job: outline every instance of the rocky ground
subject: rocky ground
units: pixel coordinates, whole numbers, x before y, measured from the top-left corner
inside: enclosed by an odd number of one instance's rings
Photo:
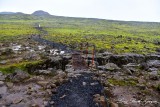
[[[98,53],[95,61],[98,65],[97,68],[85,70],[73,70],[71,62],[71,54],[65,54],[61,51],[58,51],[47,46],[35,42],[31,40],[26,40],[26,42],[20,42],[12,43],[0,44],[0,68],[7,67],[13,64],[17,64],[25,62],[33,61],[46,60],[39,63],[33,65],[29,64],[26,69],[21,69],[21,67],[14,69],[8,69],[15,71],[8,74],[5,72],[0,72],[0,106],[5,107],[37,107],[52,106],[65,107],[68,103],[68,107],[78,107],[82,105],[76,106],[77,102],[81,101],[84,107],[87,107],[87,103],[101,106],[122,107],[160,107],[160,54],[158,53],[146,55],[132,54],[115,55],[111,53],[106,52]],[[102,87],[96,91],[94,85],[99,85],[96,87]],[[67,91],[63,92],[66,89],[72,89],[71,93]],[[92,58],[92,55],[88,55],[89,62]],[[84,77],[82,72],[87,72]],[[86,99],[90,99],[86,104]],[[86,94],[90,92],[90,95]],[[74,87],[78,87],[78,89]],[[100,83],[102,84],[95,84]]]

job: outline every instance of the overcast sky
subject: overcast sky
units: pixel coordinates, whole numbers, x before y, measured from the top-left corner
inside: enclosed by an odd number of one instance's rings
[[[53,15],[65,16],[78,17],[101,18],[104,19],[123,20],[130,21],[149,21],[160,22],[160,0],[0,0],[0,11],[7,11],[18,12],[31,13],[37,10],[43,10],[48,12]]]

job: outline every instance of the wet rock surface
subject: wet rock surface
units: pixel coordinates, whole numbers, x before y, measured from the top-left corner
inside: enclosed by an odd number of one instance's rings
[[[45,106],[43,102],[46,101],[48,101],[51,95],[47,90],[47,87],[44,88],[43,85],[38,84],[38,82],[42,82],[40,83],[47,81],[48,84],[50,80],[51,81],[53,80],[50,78],[45,79],[45,77],[44,76],[38,77],[40,76],[32,76],[32,77],[22,82],[15,83],[9,82],[3,82],[7,85],[0,86],[0,96],[1,94],[0,102],[0,106],[15,107],[30,107],[34,104],[38,106],[39,107],[43,107]]]

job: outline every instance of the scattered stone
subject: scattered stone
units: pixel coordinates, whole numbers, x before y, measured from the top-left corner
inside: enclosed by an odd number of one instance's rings
[[[0,62],[1,65],[4,65],[8,62],[5,60],[1,61]]]
[[[105,77],[106,77],[106,74],[103,74],[100,76]]]
[[[18,98],[14,100],[13,103],[13,104],[17,104],[21,102],[23,99],[22,98]]]
[[[47,91],[48,95],[52,95],[52,91],[49,89],[45,90]]]
[[[35,74],[40,75],[53,75],[53,72],[49,70],[38,70],[34,72]]]
[[[130,75],[131,75],[138,71],[137,68],[141,67],[140,66],[140,64],[132,63],[130,63],[126,65],[123,65],[123,68],[126,73]]]
[[[102,106],[102,107],[106,107],[107,105],[107,104],[106,100],[104,96],[100,96],[100,97],[99,101]]]
[[[4,48],[0,51],[2,51],[1,54],[2,55],[9,55],[13,53],[13,50],[9,48]]]
[[[96,98],[100,97],[100,94],[95,94],[94,97]]]
[[[117,103],[111,102],[111,107],[119,107]]]
[[[146,55],[145,57],[146,57],[146,60],[148,60],[149,62],[150,62],[150,61],[152,62],[153,60],[160,60],[160,55],[159,54],[150,54],[150,55]],[[150,60],[150,61],[149,61]],[[152,61],[151,61],[152,60]]]
[[[127,65],[123,65],[123,67],[132,67],[137,68],[135,67],[140,67],[140,64],[132,63],[128,63]]]
[[[39,51],[40,50],[43,50],[47,47],[45,46],[38,46]]]
[[[51,86],[50,84],[51,88],[56,88],[56,84],[51,84]]]
[[[48,102],[46,101],[43,102],[43,103],[45,107],[47,106]]]
[[[105,95],[109,97],[112,96],[109,88],[108,87],[104,87],[104,91]]]
[[[26,93],[27,95],[31,95],[32,93],[29,89]]]
[[[1,86],[0,89],[0,94],[6,94],[7,91],[7,87],[5,86]]]
[[[146,62],[148,63],[147,64],[151,67],[159,68],[160,66],[160,60],[150,60]],[[159,55],[159,57],[160,57],[160,56]]]
[[[61,85],[62,84],[64,79],[60,78],[58,78],[55,82],[54,84],[57,86]]]
[[[149,65],[145,62],[143,62],[141,63],[139,68],[143,70],[148,70],[149,69]]]
[[[148,71],[149,72],[157,72],[159,70],[157,68],[151,67],[153,68],[149,68]]]
[[[48,102],[52,105],[54,105],[55,102],[53,101]]]
[[[6,75],[2,75],[1,77],[0,75],[0,81],[5,81]],[[0,72],[1,72],[1,71],[0,70]]]
[[[46,88],[49,83],[48,81],[39,81],[36,83],[44,88]]]
[[[51,90],[52,94],[56,94],[57,93],[57,89],[55,88]]]
[[[96,82],[94,83],[90,83],[91,86],[99,84]]]
[[[120,69],[116,64],[112,63],[108,63],[104,66],[98,66],[98,69],[102,70],[111,71],[120,70]]]
[[[64,95],[60,97],[61,99],[67,96],[65,95]]]
[[[140,63],[145,61],[145,56],[143,55],[138,54],[126,53],[128,54],[120,55],[113,55],[108,58],[109,61],[113,63],[118,65],[119,66],[125,65],[129,63]]]
[[[153,80],[158,80],[159,79],[158,72],[157,71],[153,71],[149,73],[149,78]]]
[[[23,57],[24,60],[36,60],[40,59],[40,56],[37,54],[32,50],[32,52],[26,53]]]
[[[104,96],[99,96],[101,95],[98,94],[94,95],[94,101],[101,104],[102,107],[106,107],[107,105],[107,104],[106,100]]]
[[[87,83],[86,82],[82,82],[83,86],[86,86]]]
[[[123,68],[123,70],[127,73],[125,74],[132,75],[133,74],[130,69],[127,68]]]
[[[4,84],[4,82],[2,81],[0,81],[0,86],[3,86]]]
[[[0,70],[0,76],[3,76],[3,74]]]
[[[137,84],[136,86],[141,90],[145,90],[146,88],[146,86],[142,84]]]
[[[14,82],[21,82],[29,78],[30,78],[29,74],[25,72],[20,70],[16,70],[14,73],[7,75],[7,77],[6,78]]]
[[[40,107],[40,106],[36,104],[32,104],[31,107]]]
[[[1,107],[9,107],[13,104],[12,103],[11,101],[7,101],[5,105]]]
[[[17,51],[21,50],[22,46],[20,45],[15,45],[15,43],[13,47],[12,45],[12,49],[13,51]]]
[[[8,88],[12,88],[13,87],[13,83],[9,82],[6,83],[6,84]]]

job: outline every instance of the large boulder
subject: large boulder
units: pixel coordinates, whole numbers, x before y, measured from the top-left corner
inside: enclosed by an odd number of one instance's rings
[[[98,66],[98,69],[103,70],[109,71],[113,71],[120,70],[120,69],[116,64],[112,63],[107,63],[106,65],[102,66]]]
[[[5,65],[7,62],[7,60],[2,60],[1,62],[0,60],[0,65]]]
[[[129,63],[140,63],[145,61],[145,56],[144,55],[136,54],[126,54],[122,55],[113,55],[108,58],[108,62],[114,63],[118,65],[119,66],[125,65]]]
[[[9,80],[13,81],[14,82],[21,82],[29,78],[30,78],[29,74],[25,72],[20,70],[16,70],[14,73],[7,75],[6,79]]]
[[[153,67],[160,68],[160,60],[148,60],[147,63],[150,67]]]
[[[160,52],[160,48],[157,48],[156,50],[159,54]]]
[[[50,71],[46,69],[50,68],[54,68],[55,70],[60,69],[65,70],[65,65],[66,65],[70,62],[68,60],[59,56],[53,56],[55,57],[51,57],[42,62],[40,62],[37,64],[31,65],[33,64],[28,64],[26,67],[28,72],[31,73],[35,73],[35,70],[37,72],[39,70],[47,70],[48,73]]]
[[[0,50],[0,55],[9,55],[13,53],[13,50],[10,48],[3,48],[1,49]]]
[[[159,78],[158,71],[153,71],[149,73],[149,78],[152,80],[158,80]]]
[[[0,71],[0,81],[4,81],[6,77],[6,75],[2,75],[4,74]]]
[[[39,75],[51,75],[49,76],[54,75],[55,75],[56,71],[55,69],[51,68],[50,68],[46,70],[39,70],[33,71],[34,74]]]
[[[123,65],[123,69],[127,74],[132,75],[132,74],[137,72],[139,67],[140,67],[140,64],[132,63],[128,63],[127,65]]]
[[[146,60],[160,60],[160,55],[158,54],[152,54],[144,56],[146,57]]]

